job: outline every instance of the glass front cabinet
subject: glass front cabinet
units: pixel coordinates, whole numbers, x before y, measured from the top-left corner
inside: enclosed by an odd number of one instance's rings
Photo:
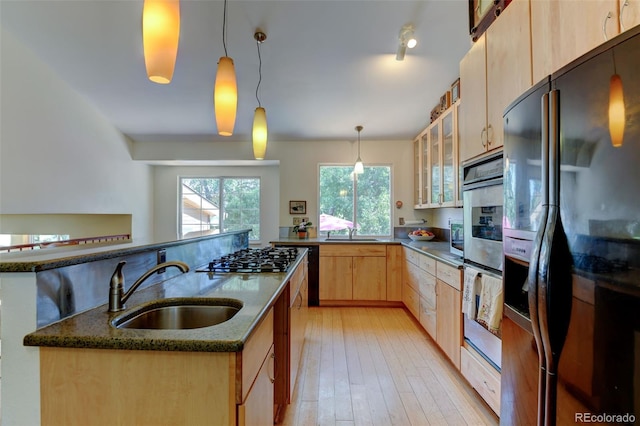
[[[444,207],[462,207],[460,176],[460,170],[458,158],[458,127],[457,116],[459,101],[457,101],[418,135],[414,141],[414,208],[418,209]]]

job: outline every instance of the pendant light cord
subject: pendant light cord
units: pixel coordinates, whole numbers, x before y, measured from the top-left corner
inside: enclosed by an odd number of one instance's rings
[[[256,89],[256,98],[258,103],[258,107],[261,107],[261,103],[259,97],[259,89],[261,84],[262,76],[261,66],[262,66],[261,56],[261,52],[260,47],[261,41],[257,40],[256,42],[259,61],[259,70],[258,68],[259,74],[259,78],[258,83]]]
[[[226,29],[227,9],[227,0],[224,1],[223,22],[223,44],[225,55],[225,57],[228,57],[226,42]]]

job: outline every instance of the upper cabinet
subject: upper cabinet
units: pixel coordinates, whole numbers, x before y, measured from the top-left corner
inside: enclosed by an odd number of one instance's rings
[[[459,195],[458,126],[458,112],[460,100],[445,111],[414,140],[414,183],[415,199],[414,208],[454,207],[462,205]]]
[[[532,85],[531,60],[531,38],[529,14],[529,0],[513,0],[499,17],[475,43],[460,64],[461,92],[466,100],[460,110],[460,162],[466,161],[491,150],[499,148],[503,145],[503,113],[505,108],[518,96]]]
[[[533,62],[533,82],[539,81],[575,59],[623,31],[640,24],[640,0],[593,0],[582,2],[564,1],[531,1],[531,10],[532,56]]]

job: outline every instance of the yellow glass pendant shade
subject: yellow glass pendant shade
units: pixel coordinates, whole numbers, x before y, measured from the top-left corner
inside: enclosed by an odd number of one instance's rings
[[[253,125],[253,146],[254,158],[257,160],[264,160],[267,146],[268,132],[266,114],[265,108],[259,107],[255,111]]]
[[[216,76],[214,92],[214,105],[217,128],[220,135],[225,136],[231,136],[233,133],[235,122],[237,107],[237,87],[235,70],[233,60],[229,57],[225,56],[220,58]]]
[[[609,128],[612,144],[614,147],[618,147],[622,146],[623,142],[625,123],[625,111],[622,80],[618,74],[614,74],[610,80],[609,120]]]
[[[172,78],[176,61],[180,30],[180,5],[179,0],[145,0],[143,8],[142,30],[143,36],[143,44],[145,63],[148,77],[151,81],[161,84],[169,84]]]

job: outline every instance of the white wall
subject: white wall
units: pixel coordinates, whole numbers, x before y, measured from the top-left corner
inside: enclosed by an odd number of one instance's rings
[[[270,141],[267,150],[267,164],[277,164],[279,192],[269,195],[267,200],[263,195],[263,206],[272,215],[272,208],[276,216],[262,222],[264,232],[274,232],[276,238],[278,226],[292,226],[293,216],[289,215],[289,200],[307,200],[307,214],[313,223],[317,223],[318,211],[318,165],[322,163],[339,164],[353,164],[357,156],[357,144],[353,141]],[[393,168],[393,224],[397,226],[399,217],[409,220],[432,217],[429,211],[412,210],[413,181],[413,146],[411,141],[373,141],[361,140],[361,156],[365,164],[391,164]],[[153,162],[171,162],[179,159],[181,164],[191,161],[195,163],[207,162],[212,163],[239,162],[258,166],[256,172],[265,178],[264,172],[274,167],[259,165],[264,163],[253,161],[250,143],[224,143],[136,142],[133,148],[134,160]],[[224,167],[199,168],[156,166],[155,188],[156,236],[168,237],[175,234],[177,219],[176,203],[177,197],[177,176],[186,173],[197,175],[202,171],[214,174],[247,175],[247,172]],[[400,210],[394,207],[397,200],[403,201],[403,206]]]
[[[104,118],[100,112],[66,84],[45,63],[3,29],[1,34],[0,81],[1,98],[0,131],[0,214],[50,213],[107,213],[132,214],[132,235],[137,240],[144,241],[152,238],[153,221],[152,210],[152,171],[149,165],[132,162],[127,139]]]
[[[278,238],[278,211],[280,195],[279,180],[279,170],[277,166],[257,166],[253,167],[243,166],[196,167],[178,166],[155,166],[155,190],[154,195],[155,225],[154,234],[157,240],[177,240],[179,185],[179,177],[207,177],[211,176],[234,177],[261,177],[261,236],[260,245],[264,246]]]

